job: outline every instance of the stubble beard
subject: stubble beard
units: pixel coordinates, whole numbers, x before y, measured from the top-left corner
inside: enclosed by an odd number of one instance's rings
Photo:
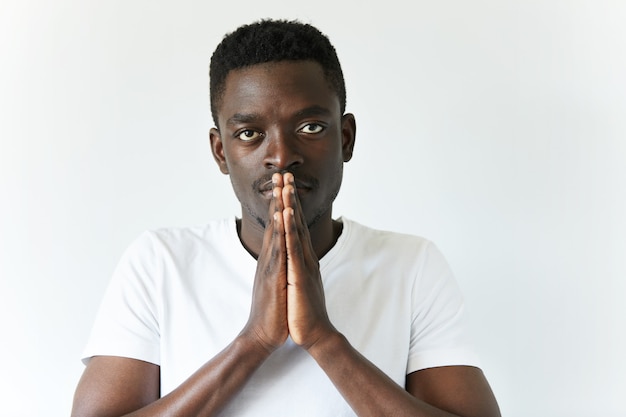
[[[335,172],[333,185],[330,193],[326,198],[307,222],[307,226],[310,231],[332,208],[333,203],[336,198],[337,197],[341,187],[343,174],[343,164],[340,164]],[[267,217],[260,216],[249,204],[242,203],[242,206],[246,211],[256,222],[259,225],[264,229],[266,228],[268,221]]]

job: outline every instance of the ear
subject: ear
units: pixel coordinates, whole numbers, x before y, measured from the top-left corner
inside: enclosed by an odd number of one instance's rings
[[[209,135],[211,149],[213,156],[219,167],[220,171],[224,174],[229,174],[228,168],[226,160],[224,153],[223,144],[219,130],[216,128],[211,128]]]
[[[346,114],[342,116],[342,146],[343,158],[344,162],[348,162],[352,158],[356,135],[356,123],[354,115],[350,113],[346,113]]]

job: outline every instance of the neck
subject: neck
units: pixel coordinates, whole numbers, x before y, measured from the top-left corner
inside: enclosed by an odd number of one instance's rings
[[[309,233],[314,252],[319,260],[334,246],[342,231],[343,226],[340,222],[333,220],[329,212],[328,215],[321,218],[309,227]],[[262,248],[265,229],[256,220],[244,215],[241,219],[237,219],[237,231],[241,242],[245,249],[257,260]]]

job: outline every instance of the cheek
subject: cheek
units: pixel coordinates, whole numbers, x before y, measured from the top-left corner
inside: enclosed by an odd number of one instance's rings
[[[249,172],[253,162],[253,156],[248,153],[243,152],[237,148],[232,148],[230,147],[225,149],[225,153],[224,156],[228,170],[231,176],[239,177],[244,176],[246,172]]]
[[[242,175],[237,175],[237,170],[235,167],[234,170],[230,173],[229,177],[234,194],[238,201],[242,204],[248,206],[252,203],[253,198],[252,193],[251,183],[253,183],[248,179],[241,176]]]
[[[323,168],[325,175],[329,176],[333,176],[336,171],[342,167],[343,163],[343,155],[340,147],[333,146],[332,149],[329,145],[329,149],[325,150],[327,157],[319,161],[319,165]]]
[[[230,180],[237,197],[241,199],[245,194],[249,194],[252,189],[252,185],[257,178],[258,174],[255,162],[255,158],[251,155],[237,155],[229,154],[226,158],[226,163],[228,167]]]

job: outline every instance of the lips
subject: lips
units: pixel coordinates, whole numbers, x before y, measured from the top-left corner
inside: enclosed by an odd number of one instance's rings
[[[253,186],[258,192],[262,194],[267,198],[271,198],[274,185],[271,179],[264,178],[256,181]],[[296,179],[295,182],[295,187],[298,193],[307,192],[315,188],[316,181],[311,179],[304,180]]]
[[[295,180],[295,188],[298,190],[309,190],[313,188],[312,186],[307,183]],[[270,191],[272,190],[274,186],[272,181],[271,180],[264,183],[259,187],[259,191],[261,192],[265,192]]]
[[[259,192],[265,193],[263,192],[271,191],[273,188],[273,184],[272,179],[261,184],[258,188]]]

